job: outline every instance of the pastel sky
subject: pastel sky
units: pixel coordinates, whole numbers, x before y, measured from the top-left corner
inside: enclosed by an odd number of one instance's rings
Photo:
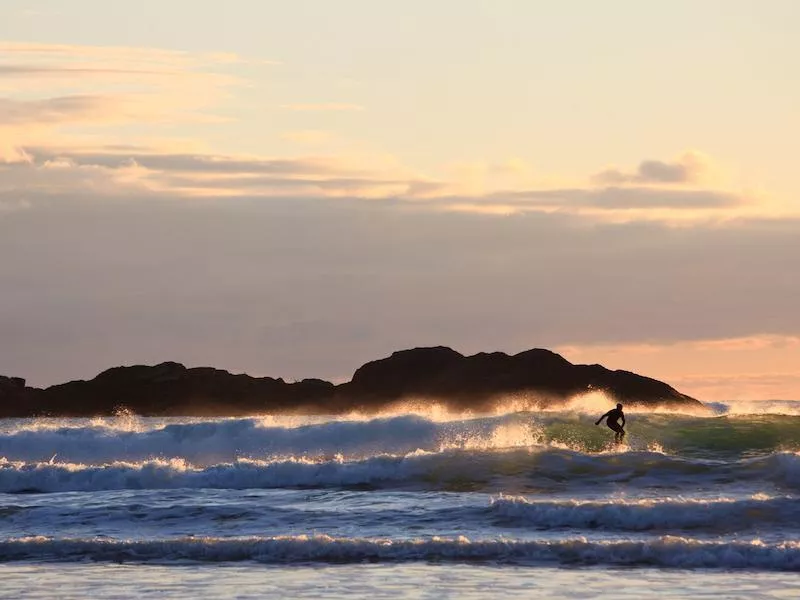
[[[262,375],[347,380],[358,365],[401,348],[442,344],[466,353],[547,347],[575,362],[599,363],[651,375],[703,400],[800,398],[800,3],[793,0],[456,0],[418,1],[139,0],[136,4],[98,0],[2,0],[0,15],[0,373],[25,377],[35,386],[89,377],[112,365],[176,361]]]

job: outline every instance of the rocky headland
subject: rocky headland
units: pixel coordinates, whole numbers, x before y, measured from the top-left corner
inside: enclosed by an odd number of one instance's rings
[[[627,371],[608,369],[600,365],[573,364],[554,352],[544,349],[534,349],[512,355],[496,352],[466,356],[446,347],[430,347],[397,351],[389,357],[367,363],[357,369],[349,382],[337,384],[318,379],[287,382],[280,378],[248,376],[208,367],[188,368],[176,362],[167,362],[151,366],[121,366],[106,370],[90,380],[79,380],[43,388],[28,387],[22,378],[0,376],[0,418],[46,416],[82,417],[110,415],[125,411],[144,416],[235,416],[258,414],[377,412],[403,401],[438,403],[449,409],[483,411],[511,398],[532,409],[552,406],[588,392],[599,391],[627,405],[678,407],[703,405],[663,382]]]

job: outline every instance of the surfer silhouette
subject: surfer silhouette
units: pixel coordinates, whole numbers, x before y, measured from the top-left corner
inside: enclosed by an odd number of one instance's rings
[[[620,445],[625,435],[624,427],[625,425],[625,417],[622,409],[624,405],[620,404],[617,404],[615,409],[609,411],[603,415],[596,421],[595,425],[599,425],[604,418],[607,418],[607,426],[615,432],[615,443]],[[619,422],[621,419],[621,425]]]

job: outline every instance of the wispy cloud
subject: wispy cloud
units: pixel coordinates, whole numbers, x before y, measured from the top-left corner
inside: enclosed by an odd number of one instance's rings
[[[648,187],[623,187],[577,188],[546,189],[540,190],[533,189],[519,191],[490,193],[481,196],[478,200],[483,203],[494,203],[523,210],[550,209],[587,209],[610,210],[685,209],[709,209],[730,208],[741,204],[742,199],[734,194],[710,190],[659,189]],[[450,197],[445,201],[461,203],[468,202],[471,198],[459,197]]]
[[[234,175],[238,176],[250,174],[299,175],[317,174],[322,176],[342,172],[346,169],[334,158],[266,158],[247,156],[232,156],[208,154],[166,153],[158,152],[153,149],[99,148],[92,151],[78,151],[67,148],[58,149],[33,147],[28,150],[39,161],[48,161],[60,158],[65,158],[76,164],[112,168],[133,161],[143,167],[154,171],[187,173],[194,175]]]
[[[22,193],[33,203],[37,194],[65,193],[68,185],[76,185],[75,193],[121,195],[146,190],[167,197],[309,197],[383,199],[388,206],[419,210],[484,214],[564,213],[590,216],[603,220],[690,220],[746,213],[750,204],[745,195],[704,183],[710,161],[698,152],[688,152],[675,160],[643,160],[634,171],[608,169],[584,181],[548,183],[520,159],[483,165],[463,165],[450,172],[423,176],[405,165],[363,166],[369,162],[354,156],[247,156],[206,151],[186,152],[153,143],[151,148],[126,147],[127,131],[116,147],[79,140],[75,131],[101,127],[95,139],[110,140],[115,127],[133,123],[149,126],[152,132],[163,125],[224,122],[225,118],[215,113],[232,87],[243,83],[225,70],[227,65],[246,62],[236,54],[218,53],[199,54],[161,49],[0,42],[0,158],[5,164],[5,191]],[[365,110],[360,104],[337,102],[283,104],[283,110],[302,112],[348,112]],[[293,145],[321,146],[330,140],[330,132],[312,129],[279,133],[280,139]],[[79,187],[86,181],[94,182],[84,190]]]
[[[663,340],[630,344],[623,343],[610,345],[601,343],[595,344],[569,345],[561,346],[560,351],[575,356],[581,356],[592,353],[613,354],[640,354],[647,355],[657,353],[663,353],[668,351],[677,353],[718,352],[742,354],[769,349],[780,350],[790,348],[800,352],[800,335],[788,334],[760,333],[751,335],[731,337],[692,339],[688,336],[668,343]]]
[[[64,66],[32,65],[10,64],[0,64],[0,77],[16,77],[21,78],[34,77],[47,77],[72,78],[79,76],[93,75],[105,78],[116,75],[126,76],[131,75],[142,75],[173,76],[182,74],[180,70],[160,69],[116,68]]]
[[[7,125],[21,125],[31,123],[38,124],[75,123],[88,120],[101,122],[111,114],[117,112],[116,99],[100,96],[77,95],[73,96],[58,97],[32,101],[23,101],[0,98],[0,126]]]
[[[212,63],[225,63],[243,61],[240,57],[233,53],[194,53],[186,51],[156,48],[120,46],[100,46],[69,44],[58,44],[0,41],[0,53],[5,56],[18,56],[30,60],[45,58],[72,61],[83,58],[90,58],[103,62],[144,63],[160,65],[168,64],[186,66],[190,65],[195,66]]]
[[[538,212],[580,214],[604,220],[624,219],[665,220],[725,217],[748,212],[750,205],[745,197],[724,190],[644,186],[562,187],[467,194],[458,192],[459,182],[422,177],[398,167],[369,168],[343,158],[310,156],[289,158],[225,155],[160,151],[153,149],[120,146],[79,149],[40,146],[23,146],[4,154],[17,162],[15,177],[8,179],[23,189],[26,177],[40,180],[31,189],[45,190],[41,180],[51,175],[48,171],[36,170],[45,165],[57,164],[86,173],[88,169],[106,173],[108,179],[119,183],[119,172],[138,189],[142,187],[176,198],[195,197],[312,197],[382,199],[392,201],[386,206],[441,212],[469,212],[479,214],[521,214]],[[27,119],[41,113],[41,119],[73,118],[96,109],[90,101],[41,106],[24,114]]]
[[[84,126],[117,124],[129,122],[219,122],[224,119],[211,111],[225,98],[229,88],[243,84],[239,77],[225,71],[226,66],[241,60],[234,54],[199,54],[170,50],[140,48],[0,42],[0,130],[0,137],[7,139],[14,137],[17,146],[47,139],[45,133],[49,127],[51,140],[66,126],[78,124]]]

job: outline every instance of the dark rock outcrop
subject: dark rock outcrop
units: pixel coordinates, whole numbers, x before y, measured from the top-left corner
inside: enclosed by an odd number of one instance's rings
[[[357,369],[351,381],[338,385],[318,379],[307,379],[292,383],[269,377],[258,378],[207,367],[189,368],[173,361],[151,366],[114,367],[87,381],[74,381],[41,389],[26,387],[24,379],[0,377],[0,417],[109,415],[125,410],[142,415],[238,415],[264,413],[378,411],[397,401],[420,400],[440,403],[454,409],[487,409],[510,396],[524,400],[531,408],[547,406],[593,390],[603,391],[613,398],[629,404],[674,406],[700,403],[662,382],[626,371],[611,371],[599,365],[574,365],[556,353],[542,349],[534,349],[511,356],[498,352],[465,356],[445,346],[398,351],[386,358],[368,363]]]
[[[10,377],[0,376],[0,415],[17,406],[23,406],[27,400],[32,396],[32,389],[25,386],[25,379],[17,377]]]
[[[592,391],[603,391],[613,398],[633,404],[668,405],[700,403],[662,382],[626,371],[611,371],[599,365],[574,365],[556,353],[543,349],[532,349],[512,356],[499,352],[464,356],[446,346],[399,351],[387,358],[367,363],[356,371],[351,381],[338,387],[337,392],[351,398],[359,399],[365,408],[376,402],[409,398],[439,398],[458,408],[487,408],[495,401],[512,395],[523,396],[533,405],[544,406]]]

